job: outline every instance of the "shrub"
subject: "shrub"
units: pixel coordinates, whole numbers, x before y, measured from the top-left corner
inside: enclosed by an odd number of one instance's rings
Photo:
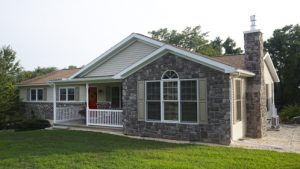
[[[300,105],[287,105],[289,106],[285,106],[282,110],[279,115],[280,115],[280,118],[282,122],[291,122],[293,119],[293,117],[300,116]]]
[[[14,121],[10,121],[6,123],[6,124],[2,126],[2,129],[9,129],[22,130],[29,130],[44,129],[51,126],[48,120],[35,119],[33,120]]]

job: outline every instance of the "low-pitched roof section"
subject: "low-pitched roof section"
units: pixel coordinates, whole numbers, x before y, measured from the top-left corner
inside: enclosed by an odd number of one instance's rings
[[[59,70],[43,75],[30,79],[23,81],[17,85],[20,86],[25,86],[42,85],[48,85],[49,80],[50,81],[61,80],[68,78],[72,75],[80,70],[80,68],[76,68],[74,69],[65,69]]]

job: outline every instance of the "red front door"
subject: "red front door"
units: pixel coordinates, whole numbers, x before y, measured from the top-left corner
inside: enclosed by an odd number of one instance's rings
[[[97,88],[95,87],[89,87],[89,102],[88,104],[90,109],[97,109]]]

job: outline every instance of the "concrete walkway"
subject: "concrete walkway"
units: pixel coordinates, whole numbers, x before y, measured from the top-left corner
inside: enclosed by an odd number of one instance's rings
[[[233,141],[231,145],[230,146],[246,148],[254,149],[275,150],[273,151],[291,152],[300,153],[300,125],[281,125],[279,130],[278,131],[272,130],[267,131],[267,136],[260,139],[257,139],[247,138],[237,141]]]

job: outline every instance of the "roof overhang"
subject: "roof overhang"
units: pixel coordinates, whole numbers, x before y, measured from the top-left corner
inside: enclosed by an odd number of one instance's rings
[[[113,79],[112,76],[108,76],[106,77],[98,77],[84,78],[68,79],[53,81],[49,81],[49,84],[56,84],[60,85],[67,84],[78,84],[95,83],[107,83],[120,82],[123,80]]]
[[[42,86],[49,86],[49,84],[48,83],[44,83],[42,84],[18,84],[15,86],[20,87],[29,87]]]
[[[275,68],[271,58],[268,52],[267,52],[264,57],[265,58],[263,58],[266,64],[271,75],[274,82],[280,82],[280,80],[278,76],[277,71]]]

